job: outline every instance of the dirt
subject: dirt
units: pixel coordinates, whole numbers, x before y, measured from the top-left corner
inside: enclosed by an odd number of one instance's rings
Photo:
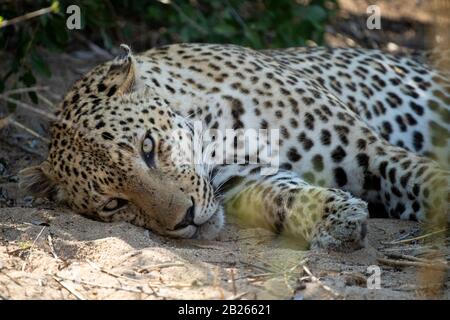
[[[372,265],[379,265],[376,258],[383,255],[380,250],[381,242],[388,242],[402,235],[417,231],[417,225],[412,222],[373,219],[369,225],[369,245],[364,249],[345,254],[316,251],[302,251],[261,229],[242,229],[233,223],[229,224],[218,241],[172,240],[154,235],[143,229],[127,223],[102,223],[87,219],[61,208],[15,208],[0,209],[0,297],[11,299],[210,299],[246,298],[251,299],[404,299],[420,298],[415,294],[417,273],[415,267],[397,268],[381,266],[381,289],[367,289],[367,277],[373,274],[366,269]],[[312,282],[304,270],[304,266],[321,280]],[[450,298],[447,291],[444,298]]]
[[[29,197],[17,189],[17,172],[24,167],[38,163],[44,159],[47,151],[46,144],[42,139],[48,138],[48,119],[32,115],[28,110],[18,107],[13,118],[35,131],[40,138],[32,135],[13,125],[0,127],[0,299],[298,299],[397,299],[450,298],[448,267],[443,266],[450,255],[448,247],[413,238],[421,236],[421,227],[417,222],[377,219],[370,219],[368,227],[368,245],[363,249],[348,253],[303,250],[294,243],[261,229],[245,229],[230,220],[217,241],[174,240],[161,237],[127,223],[103,223],[87,219],[53,203]],[[368,37],[351,26],[360,24],[368,1],[342,0],[340,16],[328,28],[327,39],[332,46],[356,46],[388,48],[394,42],[397,48],[422,49],[426,47],[424,30],[431,20],[422,8],[423,2],[417,0],[414,8],[399,6],[400,1],[379,1],[394,27],[384,31],[389,37]],[[42,94],[52,103],[41,103],[38,108],[42,111],[52,113],[51,105],[59,101],[71,83],[91,68],[107,58],[88,49],[61,54],[47,54],[53,74],[52,79],[39,79],[39,84],[49,86]],[[380,288],[369,288],[373,278],[375,268],[380,270]],[[7,112],[6,106],[0,99],[0,120]],[[404,22],[405,18],[414,22],[415,28]]]

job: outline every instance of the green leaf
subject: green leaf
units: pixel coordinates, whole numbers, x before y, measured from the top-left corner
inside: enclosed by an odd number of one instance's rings
[[[227,37],[231,37],[232,36],[236,33],[236,28],[235,30],[234,26],[224,23],[216,25],[213,29],[214,31],[215,32],[222,35],[223,35]]]
[[[64,48],[68,41],[68,30],[65,24],[65,18],[53,16],[49,20],[45,27],[45,32],[41,33],[46,42],[45,44],[53,47],[54,48]]]
[[[158,21],[160,21],[163,17],[163,11],[161,8],[154,4],[155,5],[150,5],[147,10],[147,14],[148,18]]]
[[[113,46],[113,42],[111,38],[108,34],[104,28],[102,28],[101,31],[101,35],[103,40],[103,44],[106,49],[111,49]]]
[[[305,8],[304,8],[303,12],[303,16],[305,20],[310,20],[313,24],[321,22],[325,20],[327,16],[327,14],[324,8],[317,5],[312,5]]]
[[[248,41],[248,45],[256,49],[262,48],[263,46],[262,42],[257,32],[252,31],[247,29],[244,33],[245,35],[246,40]]]
[[[58,13],[60,10],[60,6],[59,1],[53,1],[51,5],[51,9],[53,13]]]
[[[131,38],[133,37],[133,33],[134,27],[132,25],[128,24],[126,24],[122,29],[122,35],[126,38],[132,39]]]
[[[32,52],[30,56],[30,61],[33,68],[35,70],[42,75],[46,77],[50,77],[51,76],[51,72],[47,64],[42,58],[40,55],[35,52]]]

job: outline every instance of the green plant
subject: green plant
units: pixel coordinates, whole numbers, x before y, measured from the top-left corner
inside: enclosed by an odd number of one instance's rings
[[[36,23],[19,22],[20,26],[12,25],[0,29],[0,42],[3,50],[11,53],[12,58],[6,69],[0,76],[0,92],[4,90],[5,84],[7,80],[14,77],[13,82],[18,82],[30,87],[36,83],[34,72],[38,72],[46,76],[50,76],[50,71],[45,61],[36,49],[40,45],[44,44],[50,49],[63,46],[67,40],[65,32],[60,32],[60,26],[64,19],[58,14],[57,7],[54,10],[49,12],[56,16],[51,20],[45,14],[35,19],[40,21]],[[16,5],[11,2],[5,2],[0,4],[0,12],[3,19],[16,16]],[[30,91],[30,96],[33,101],[37,103],[37,98],[35,94]]]
[[[158,1],[148,6],[147,12],[149,20],[158,23],[166,28],[164,33],[168,40],[196,42],[233,43],[258,48],[269,48],[305,45],[308,39],[320,44],[323,43],[324,38],[325,24],[336,9],[336,1],[322,0],[301,1],[285,0],[261,0],[245,1],[239,0],[199,1]]]
[[[66,6],[73,4],[73,0],[5,0],[0,3],[0,56],[7,56],[10,60],[0,78],[0,93],[7,87],[11,88],[36,85],[36,73],[46,77],[51,77],[50,69],[41,53],[43,49],[59,52],[76,43],[74,33],[82,33],[85,38],[98,43],[108,49],[120,42],[132,43],[142,28],[158,35],[158,43],[187,42],[233,43],[256,48],[266,48],[300,46],[311,40],[319,44],[323,43],[325,23],[336,9],[337,0],[177,0],[82,0],[75,2],[81,9],[82,30],[71,31],[66,28]],[[43,8],[50,8],[46,13],[2,28],[1,21],[24,15]],[[37,96],[31,91],[29,95],[33,102],[37,102]]]

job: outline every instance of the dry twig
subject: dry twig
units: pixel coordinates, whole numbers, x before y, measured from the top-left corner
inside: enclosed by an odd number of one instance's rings
[[[442,270],[449,270],[449,266],[447,264],[439,263],[434,264],[415,261],[396,260],[384,258],[378,258],[377,261],[383,264],[395,267],[419,267]]]
[[[89,260],[86,261],[91,265],[91,266],[100,271],[104,273],[117,279],[121,279],[128,280],[136,282],[139,282],[139,280],[128,277],[114,273],[111,271],[110,271],[103,267],[101,267]],[[154,295],[157,296],[158,296],[156,292],[150,284],[148,284],[149,288],[152,290]]]
[[[50,140],[44,137],[35,131],[18,122],[11,117],[10,119],[9,117],[9,123],[10,123],[30,134],[46,143],[50,143]]]
[[[386,256],[395,259],[401,259],[406,260],[419,262],[426,263],[432,263],[433,261],[429,259],[425,259],[416,257],[411,255],[400,254],[394,253],[385,253]]]
[[[20,286],[22,286],[17,280],[13,278],[5,272],[4,271],[0,269],[0,273],[2,274],[18,286],[22,287]]]
[[[320,285],[324,290],[328,292],[333,296],[336,298],[341,298],[341,295],[333,290],[333,289],[321,282],[319,278],[315,277],[311,272],[307,266],[303,265],[303,270],[308,274],[311,279],[311,281],[313,281]]]
[[[174,263],[165,263],[147,266],[141,268],[136,271],[140,273],[146,272],[148,273],[149,271],[162,269],[163,268],[174,267],[181,266],[185,266],[185,264],[183,263],[176,262]]]
[[[419,236],[412,238],[395,241],[388,242],[386,243],[381,243],[384,244],[392,245],[394,244],[407,243],[415,241],[424,239],[434,235],[442,233],[448,230],[449,229],[445,228],[440,230],[435,231]]]
[[[55,259],[59,259],[58,255],[57,255],[53,244],[53,240],[51,235],[50,232],[47,238],[47,241],[48,243],[52,254]]]
[[[79,33],[74,33],[75,38],[76,38],[87,45],[93,52],[97,54],[103,58],[108,59],[108,60],[114,58],[114,57],[111,53],[97,45],[93,42],[88,39],[81,34]]]
[[[51,6],[27,13],[21,16],[19,16],[9,20],[5,20],[1,22],[0,23],[0,29],[8,26],[17,24],[27,20],[51,13],[55,13],[59,10],[57,1],[54,1]]]
[[[75,296],[78,300],[87,300],[84,296],[84,295],[79,292],[69,283],[64,283],[64,280],[61,280],[54,276],[53,278],[56,282],[70,293]]]
[[[0,119],[0,130],[9,125],[12,117],[11,115],[8,116]]]
[[[143,289],[140,287],[121,287],[113,286],[101,285],[99,284],[76,279],[66,278],[59,276],[55,276],[53,277],[57,279],[60,281],[71,281],[71,282],[92,287],[95,287],[103,289],[108,289],[112,290],[130,292],[135,293],[139,293],[149,295],[149,296],[154,295],[154,292],[147,291]]]
[[[45,225],[38,234],[36,238],[34,240],[32,244],[29,249],[29,255],[25,262],[23,264],[21,270],[24,271],[27,264],[31,259],[32,253],[33,253],[33,249],[36,243],[42,234],[46,227]]]
[[[43,158],[43,154],[30,148],[28,148],[21,144],[14,144],[7,140],[0,135],[0,141],[5,144],[13,148],[18,148],[27,153],[33,154],[39,158]]]
[[[26,110],[37,114],[47,119],[54,120],[58,120],[54,115],[48,112],[40,110],[28,104],[23,102],[16,99],[11,98],[7,96],[1,96],[0,94],[0,99],[2,99],[11,103],[13,103],[22,108]]]
[[[5,97],[9,95],[25,93],[32,92],[43,91],[47,91],[49,88],[45,86],[35,86],[31,87],[26,87],[9,90],[5,91],[1,94],[0,93],[0,98],[1,96]]]
[[[235,280],[234,268],[231,268],[230,271],[231,280],[233,295],[236,296],[237,294],[236,279]]]
[[[235,294],[232,296],[226,299],[227,300],[240,300],[241,298],[249,293],[248,291],[238,294]]]
[[[38,98],[44,102],[48,107],[50,107],[51,110],[54,110],[56,108],[55,104],[46,97],[44,95],[37,93],[36,93]]]

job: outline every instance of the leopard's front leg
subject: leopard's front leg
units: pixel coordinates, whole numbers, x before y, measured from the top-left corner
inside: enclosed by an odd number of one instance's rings
[[[294,237],[301,241],[305,241],[310,244],[311,248],[325,248],[337,250],[348,250],[364,247],[367,230],[366,223],[368,216],[367,204],[363,201],[352,196],[348,193],[340,190],[315,186],[308,184],[291,171],[281,171],[272,176],[248,175],[241,178],[240,183],[234,186],[225,197],[225,208],[228,214],[235,216],[246,225],[256,227],[262,227],[289,237]]]

